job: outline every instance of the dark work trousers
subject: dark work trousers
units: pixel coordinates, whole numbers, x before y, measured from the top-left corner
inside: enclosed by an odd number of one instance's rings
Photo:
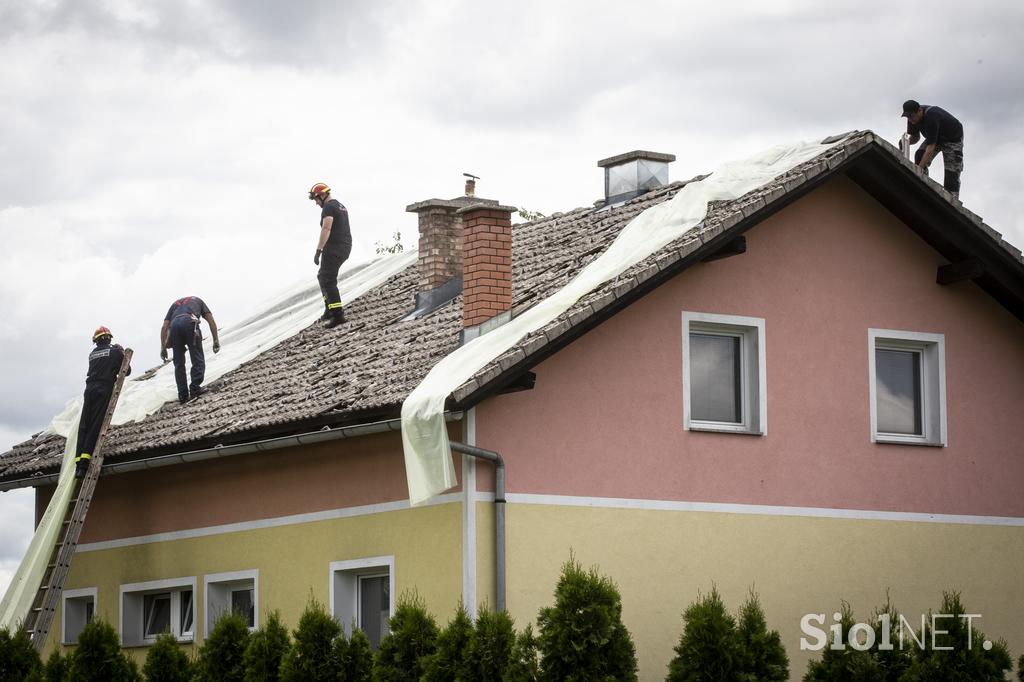
[[[171,322],[168,341],[172,349],[175,374],[179,400],[183,401],[188,400],[190,391],[195,394],[204,380],[205,370],[205,360],[199,323],[190,315],[181,315],[174,318]],[[191,365],[191,384],[186,383],[185,352],[187,348]]]
[[[337,283],[338,273],[342,265],[349,257],[351,250],[351,245],[347,245],[337,252],[325,251],[321,254],[320,266],[317,277],[323,297],[325,306],[325,316],[338,316],[342,314],[342,305]]]
[[[961,188],[960,177],[964,168],[963,151],[963,140],[959,141],[942,143],[938,145],[937,152],[943,155],[944,174],[943,185],[945,189],[957,197]],[[927,143],[922,143],[915,152],[915,163],[919,164],[927,148]],[[927,168],[924,173],[928,174]]]
[[[75,461],[78,468],[84,473],[92,456],[99,434],[113,388],[113,384],[104,383],[86,384],[83,406],[81,414],[76,445],[77,453]]]

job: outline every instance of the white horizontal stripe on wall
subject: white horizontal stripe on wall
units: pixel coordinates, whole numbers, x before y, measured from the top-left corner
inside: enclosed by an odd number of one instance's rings
[[[932,523],[1024,527],[1024,518],[1018,517],[967,515],[788,506],[761,505],[599,497],[589,497],[520,493],[508,493],[506,497],[508,504],[538,505],[664,511],[675,511],[773,516]],[[276,527],[411,509],[408,499],[391,502],[265,519],[90,543],[80,544],[75,551],[86,552]],[[463,493],[449,493],[432,498],[424,506],[463,503]],[[475,497],[478,502],[494,502],[494,493],[477,492]]]
[[[618,498],[568,496],[521,493],[506,493],[506,499],[509,504],[543,505],[622,509],[703,512],[775,516],[915,522],[979,525],[1012,526],[1024,527],[1024,518],[995,516],[938,514],[926,513],[788,506],[759,505]],[[493,493],[478,493],[478,500],[494,500]]]
[[[76,549],[76,553],[111,549],[153,543],[195,538],[238,532],[263,529],[321,521],[362,516],[386,512],[412,509],[407,499],[397,501],[300,514],[176,531],[97,542],[80,544]],[[463,502],[463,493],[450,493],[436,496],[422,506],[430,506]]]

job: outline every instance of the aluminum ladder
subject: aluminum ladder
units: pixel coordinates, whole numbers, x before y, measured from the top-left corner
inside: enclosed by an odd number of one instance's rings
[[[71,568],[71,564],[95,489],[103,461],[102,447],[134,352],[130,349],[124,349],[124,355],[90,461],[86,475],[76,482],[60,532],[31,608],[23,624],[37,650],[41,652],[46,642],[64,585]]]

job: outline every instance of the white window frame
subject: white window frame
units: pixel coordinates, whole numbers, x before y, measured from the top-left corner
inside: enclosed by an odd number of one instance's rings
[[[95,618],[98,601],[98,587],[93,587],[62,590],[61,642],[66,645],[75,644],[81,631],[88,622],[85,613],[79,614],[78,610],[91,601],[93,608],[93,614]],[[72,635],[68,633],[68,623],[73,620],[77,625]],[[80,621],[81,627],[77,626]]]
[[[868,332],[870,435],[872,443],[883,443],[943,447],[947,446],[946,382],[944,334],[870,328]],[[921,369],[922,435],[878,432],[876,353],[877,349],[914,351],[921,353]]]
[[[246,570],[204,575],[204,601],[205,607],[204,630],[204,638],[209,636],[217,620],[225,610],[231,608],[231,594],[236,588],[252,588],[253,595],[254,623],[249,629],[251,633],[259,628],[259,569]]]
[[[145,637],[145,625],[144,596],[152,594],[171,593],[170,631],[179,642],[191,642],[195,640],[196,625],[198,620],[197,580],[195,576],[120,585],[119,593],[119,629],[122,646],[147,646],[155,643],[156,637]],[[180,593],[186,590],[192,590],[192,631],[180,632]]]
[[[683,388],[684,430],[736,433],[755,435],[767,435],[766,348],[765,323],[764,318],[683,311],[682,318]],[[740,423],[698,420],[691,418],[690,351],[690,332],[718,334],[740,338],[741,406],[741,419]]]
[[[329,597],[331,614],[344,629],[347,636],[351,637],[353,623],[362,628],[359,618],[360,588],[360,578],[381,577],[386,572],[389,578],[389,615],[393,616],[395,612],[395,560],[393,555],[330,562],[329,566]]]

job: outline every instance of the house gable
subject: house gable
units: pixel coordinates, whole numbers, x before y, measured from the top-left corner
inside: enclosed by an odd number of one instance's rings
[[[969,280],[946,286],[935,284],[935,271],[946,259],[853,181],[840,175],[748,231],[746,254],[692,266],[533,368],[538,377],[533,391],[492,397],[478,405],[478,443],[506,456],[510,494],[518,493],[1015,517],[1024,516],[1024,505],[1013,483],[1024,476],[1024,463],[1011,443],[1024,395],[1024,326],[1007,309]],[[769,435],[759,436],[683,431],[682,315],[686,311],[757,317],[765,319]],[[942,448],[871,443],[869,418],[868,331],[871,327],[945,334],[949,445]]]

